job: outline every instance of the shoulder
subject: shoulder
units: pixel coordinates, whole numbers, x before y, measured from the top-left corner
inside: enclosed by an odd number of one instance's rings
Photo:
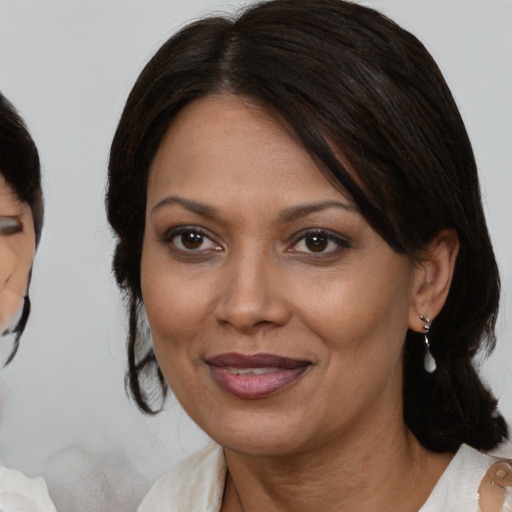
[[[482,479],[478,490],[480,511],[483,512],[512,512],[512,460],[496,459],[492,458],[490,465]]]
[[[28,477],[18,470],[10,469],[0,466],[0,511],[8,512],[22,510],[25,512],[56,512],[55,507],[49,495],[45,481],[42,477],[32,478]]]
[[[443,474],[420,512],[436,512],[440,510],[447,512],[512,512],[512,467],[509,461],[491,456],[466,445],[462,445]]]
[[[179,463],[157,480],[138,508],[138,512],[219,512],[222,501],[226,472],[226,467],[222,448],[216,444],[212,443]]]

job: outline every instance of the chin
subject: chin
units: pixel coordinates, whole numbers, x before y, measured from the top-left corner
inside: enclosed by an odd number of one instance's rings
[[[250,457],[275,457],[288,456],[300,452],[297,446],[297,439],[281,439],[271,435],[270,437],[262,436],[257,439],[253,436],[240,436],[228,439],[225,435],[223,438],[215,441],[224,448]]]
[[[293,420],[288,414],[285,419],[283,414],[279,415],[260,413],[253,414],[223,415],[223,421],[217,420],[211,428],[205,427],[198,422],[199,426],[216,442],[226,449],[250,456],[266,457],[282,456],[300,452],[302,447],[307,443],[307,433],[304,429],[305,421]]]

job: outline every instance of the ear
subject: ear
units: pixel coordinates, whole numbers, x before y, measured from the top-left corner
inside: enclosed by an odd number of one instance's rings
[[[13,216],[0,216],[0,334],[14,327],[17,323],[22,312],[25,296],[27,292],[35,250],[35,235],[32,214],[28,205],[23,205],[19,215]]]
[[[454,272],[456,260],[459,250],[460,244],[458,236],[455,230],[450,228],[441,230],[428,244],[422,252],[422,260],[416,269],[412,300],[409,315],[409,328],[415,332],[425,333],[425,321],[420,319],[420,314],[433,320],[442,310],[449,292]]]

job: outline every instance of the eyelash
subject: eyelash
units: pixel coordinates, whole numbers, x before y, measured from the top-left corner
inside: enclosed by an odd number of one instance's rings
[[[349,241],[338,234],[324,229],[309,229],[296,234],[294,242],[286,249],[286,253],[296,253],[308,257],[324,257],[331,256],[345,249],[351,248]],[[168,231],[160,241],[174,251],[182,255],[193,256],[203,256],[215,252],[224,250],[221,246],[215,242],[214,238],[201,228],[189,226],[182,226]],[[319,251],[311,250],[297,250],[297,246],[302,242],[307,244],[307,238],[319,240]],[[188,235],[192,237],[187,242],[199,242],[198,247],[186,247],[184,244],[183,235]],[[200,248],[205,242],[211,246],[205,249]],[[329,247],[330,244],[335,244],[335,247]],[[322,243],[327,245],[322,248]]]
[[[344,249],[350,249],[351,245],[348,240],[336,233],[322,229],[309,229],[298,234],[293,244],[288,247],[287,252],[296,252],[308,257],[323,257],[332,255]],[[294,250],[300,242],[306,242],[307,237],[311,238],[315,237],[324,239],[327,244],[334,243],[335,247],[331,250],[327,251],[323,250],[319,251],[298,251]]]
[[[182,254],[193,255],[197,256],[222,250],[222,247],[219,246],[207,232],[197,227],[187,226],[181,226],[183,227],[174,228],[168,231],[160,241],[165,245],[168,246],[173,250],[177,251]],[[203,244],[205,240],[209,240],[215,247],[206,249],[192,248],[186,248],[183,243],[183,239],[179,242],[183,247],[179,247],[174,241],[175,239],[179,240],[179,237],[183,237],[184,234],[194,235],[201,240]]]

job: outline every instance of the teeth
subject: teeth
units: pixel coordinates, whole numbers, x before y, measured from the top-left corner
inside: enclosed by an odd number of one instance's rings
[[[241,368],[229,367],[225,367],[226,370],[233,374],[238,375],[251,374],[258,375],[262,375],[278,371],[276,367],[260,368]]]

